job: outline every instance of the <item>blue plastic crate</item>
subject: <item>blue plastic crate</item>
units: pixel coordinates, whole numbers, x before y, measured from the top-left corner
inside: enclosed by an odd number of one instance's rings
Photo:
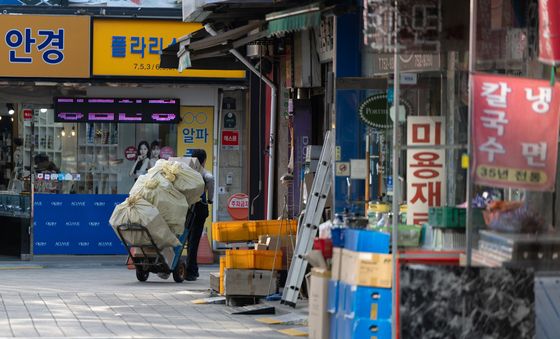
[[[345,338],[350,338],[352,328],[351,327],[351,321],[347,318],[343,312],[339,312],[336,316],[336,338],[340,339]]]
[[[338,310],[338,295],[339,281],[335,280],[329,280],[328,287],[328,297],[327,312],[331,314],[336,314]]]
[[[350,336],[342,337],[341,338],[361,339],[366,338],[387,339],[391,339],[391,320],[375,320],[361,319],[357,319],[351,322],[351,331]]]
[[[330,327],[329,338],[332,339],[337,339],[338,334],[337,331],[338,329],[337,314],[329,314],[330,322]]]
[[[346,291],[344,310],[348,318],[353,319],[363,318],[372,320],[391,319],[392,301],[392,294],[390,288],[382,288],[358,286],[348,286],[345,291]]]
[[[346,229],[344,236],[344,248],[353,251],[358,252],[379,253],[388,254],[390,247],[390,235],[386,233],[374,231],[351,229]]]
[[[332,228],[331,231],[331,235],[333,246],[334,247],[344,247],[344,242],[345,236],[344,238],[346,228],[342,228],[338,227],[336,228]]]

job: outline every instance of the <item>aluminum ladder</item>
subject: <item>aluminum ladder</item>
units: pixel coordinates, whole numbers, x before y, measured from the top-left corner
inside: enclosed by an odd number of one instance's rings
[[[308,199],[303,217],[298,226],[298,232],[295,249],[280,303],[295,307],[306,271],[308,263],[304,256],[312,249],[314,238],[316,237],[326,201],[332,184],[332,160],[334,148],[333,143],[333,137],[329,130],[325,136],[325,141],[323,145],[318,165],[311,189],[311,193]]]

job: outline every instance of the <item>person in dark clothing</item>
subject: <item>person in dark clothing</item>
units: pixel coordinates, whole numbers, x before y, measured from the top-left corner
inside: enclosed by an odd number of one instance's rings
[[[194,210],[195,216],[191,228],[188,233],[187,253],[186,264],[186,275],[185,280],[190,281],[194,281],[199,277],[197,261],[197,254],[200,241],[204,228],[205,221],[209,214],[208,204],[213,204],[214,178],[211,173],[205,170],[204,168],[207,156],[205,151],[201,149],[195,149],[192,153],[192,158],[197,158],[202,167],[202,174],[205,185],[204,192],[200,201],[195,204]]]

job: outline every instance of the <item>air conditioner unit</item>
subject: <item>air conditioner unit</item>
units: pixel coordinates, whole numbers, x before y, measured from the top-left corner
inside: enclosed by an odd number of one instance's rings
[[[226,0],[182,0],[182,13],[183,13],[182,17],[184,22],[201,22],[205,20],[211,13],[210,11],[205,11],[203,7],[210,4],[214,4],[223,2]]]

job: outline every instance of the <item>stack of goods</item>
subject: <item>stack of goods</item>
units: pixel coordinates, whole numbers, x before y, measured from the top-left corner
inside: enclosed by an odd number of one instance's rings
[[[429,207],[429,219],[426,231],[427,234],[425,244],[428,247],[435,250],[461,250],[465,248],[466,240],[465,228],[466,222],[466,209],[453,207]]]
[[[327,275],[322,275],[322,279],[328,287],[328,298],[326,311],[330,324],[320,323],[310,318],[315,316],[310,312],[309,330],[311,338],[366,338],[375,337],[379,339],[391,338],[391,297],[392,275],[392,258],[389,253],[390,243],[390,234],[374,231],[351,229],[338,229],[333,235],[333,251],[331,279],[327,280]],[[316,278],[312,275],[312,287]],[[343,230],[343,237],[337,234]]]
[[[149,170],[147,174],[140,176],[131,189],[129,197],[122,203],[116,206],[109,221],[114,230],[118,233],[116,229],[119,225],[132,224],[138,224],[146,227],[158,248],[163,251],[168,264],[173,260],[174,253],[171,248],[182,245],[178,238],[184,236],[186,215],[190,204],[195,203],[200,197],[204,188],[204,181],[199,173],[187,166],[179,163],[159,159],[155,166]],[[135,246],[147,246],[152,244],[146,234],[133,231],[129,231],[123,235],[125,241]]]
[[[496,267],[503,266],[524,266],[539,267],[539,269],[553,269],[557,270],[560,265],[560,236],[556,234],[534,234],[512,233],[502,233],[494,231],[480,231],[479,250],[473,250],[473,260],[486,266]]]
[[[277,292],[278,272],[282,270],[286,270],[290,263],[285,259],[293,253],[292,241],[296,234],[297,224],[296,220],[264,220],[262,221],[229,221],[213,223],[212,230],[214,240],[226,243],[231,242],[255,242],[254,248],[236,249],[226,250],[225,256],[220,258],[219,293],[227,297],[259,297],[268,295]]]

